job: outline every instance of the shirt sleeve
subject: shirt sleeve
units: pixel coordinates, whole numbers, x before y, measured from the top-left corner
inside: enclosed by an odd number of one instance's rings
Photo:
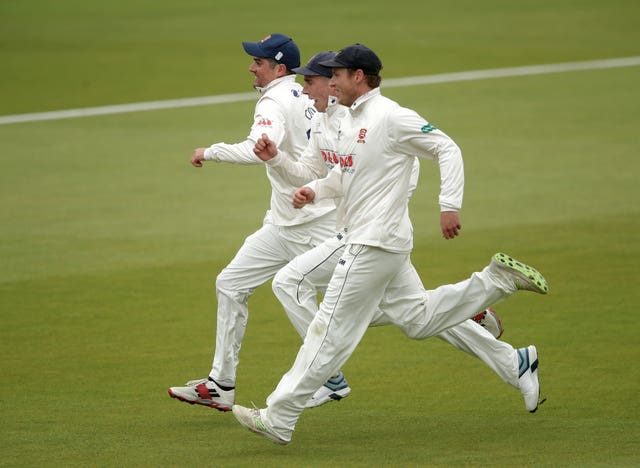
[[[318,142],[314,135],[314,132],[311,132],[310,140],[300,157],[296,159],[295,155],[290,155],[278,149],[278,152],[274,158],[266,162],[269,167],[278,172],[281,177],[292,185],[297,187],[302,186],[313,180],[322,178],[326,176],[328,170],[321,151],[318,146]]]
[[[461,150],[450,137],[410,109],[400,107],[389,115],[388,122],[390,135],[390,141],[399,146],[399,152],[436,161],[439,165],[441,182],[440,187],[439,204],[442,211],[458,211],[462,206],[464,186],[464,170]]]
[[[340,166],[336,165],[328,174],[327,176],[321,179],[314,180],[305,185],[310,188],[315,192],[316,196],[314,201],[318,201],[326,198],[333,199],[340,198],[343,196],[342,175],[342,171]]]
[[[253,153],[256,142],[264,133],[279,146],[284,138],[285,134],[285,120],[279,107],[273,99],[265,98],[257,102],[253,124],[246,140],[236,144],[217,143],[206,149],[204,154],[205,160],[211,160],[219,162],[226,162],[238,164],[261,164],[264,162]]]

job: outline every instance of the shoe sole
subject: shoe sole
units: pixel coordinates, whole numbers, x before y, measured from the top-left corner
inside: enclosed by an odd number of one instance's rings
[[[168,392],[169,396],[183,402],[193,405],[195,404],[212,408],[223,412],[227,412],[231,411],[231,406],[223,405],[215,402],[207,403],[196,401],[189,400],[174,393],[169,388]]]
[[[517,289],[523,289],[524,285],[520,281],[533,287],[535,292],[542,294],[547,294],[549,290],[548,283],[541,273],[534,268],[521,262],[506,254],[502,253],[498,253],[493,256],[493,260],[498,267],[508,270],[517,277],[516,282]]]

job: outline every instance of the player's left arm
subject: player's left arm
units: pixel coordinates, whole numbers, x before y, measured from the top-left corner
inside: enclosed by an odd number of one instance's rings
[[[457,144],[447,135],[413,111],[405,108],[398,108],[389,119],[390,127],[395,142],[403,147],[404,152],[436,161],[439,165],[441,182],[440,187],[439,203],[441,212],[440,221],[442,236],[450,240],[460,234],[461,225],[459,211],[462,206],[464,187],[464,169],[461,151]]]
[[[315,194],[315,200],[330,199],[335,199],[342,198],[343,194],[342,175],[342,171],[340,166],[336,165],[324,178],[311,181],[306,186],[311,188]]]
[[[342,174],[340,166],[335,166],[324,178],[314,180],[302,187],[296,190],[293,199],[293,207],[300,208],[308,203],[325,199],[340,199],[343,195]]]
[[[461,224],[459,213],[458,211],[441,211],[440,220],[441,231],[444,238],[447,239],[452,239],[458,236],[462,227]]]

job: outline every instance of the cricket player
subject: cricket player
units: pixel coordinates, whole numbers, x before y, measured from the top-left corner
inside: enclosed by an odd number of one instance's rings
[[[266,172],[272,188],[270,205],[261,228],[246,239],[236,255],[216,279],[217,311],[216,343],[212,366],[208,376],[168,390],[170,396],[191,404],[198,404],[229,412],[235,400],[235,382],[240,350],[248,319],[248,300],[256,288],[268,281],[281,268],[298,255],[316,246],[335,233],[335,201],[328,199],[309,205],[300,210],[292,206],[291,197],[300,184],[293,184],[267,165]],[[292,70],[300,65],[300,55],[298,47],[290,37],[280,34],[272,34],[257,42],[243,42],[244,51],[254,59],[248,71],[255,75],[254,85],[260,95],[255,107],[252,127],[246,140],[236,144],[217,143],[207,148],[198,148],[192,153],[191,162],[195,167],[202,167],[204,161],[225,162],[239,164],[264,164],[253,152],[256,141],[264,134],[283,148],[290,157],[298,157],[307,145],[311,123],[316,111],[311,100],[302,93],[302,88],[295,80],[295,74]]]
[[[335,52],[319,52],[305,66],[293,69],[304,77],[303,92],[313,99],[319,114],[314,123],[313,137],[302,156],[297,160],[285,156],[265,134],[257,142],[254,151],[265,163],[295,183],[302,185],[316,178],[326,176],[339,162],[337,155],[330,150],[338,135],[338,122],[349,112],[346,107],[338,104],[334,89],[330,84],[332,69],[319,63],[335,58]],[[319,290],[324,291],[345,248],[345,233],[341,231],[321,244],[294,259],[278,272],[273,279],[273,290],[283,306],[296,331],[304,340],[308,327],[318,310],[316,297]],[[506,342],[497,340],[500,330],[495,336],[470,319],[437,335],[441,339],[482,360],[508,384],[520,390],[523,395],[527,411],[535,410],[538,404],[539,384],[535,374],[519,375],[520,356],[526,348],[516,349]],[[306,407],[316,407],[328,402],[337,401],[349,395],[351,390],[343,373],[339,371],[320,387],[308,401]],[[400,316],[392,309],[403,306],[402,297],[397,298],[392,294],[386,294],[372,320],[371,326],[387,325],[393,323],[392,317]],[[416,187],[419,174],[419,158],[415,158],[409,183],[408,199]],[[404,329],[405,322],[394,323],[412,339],[411,329]],[[384,313],[388,308],[393,310],[388,314]],[[339,213],[343,204],[338,204]]]
[[[395,323],[403,323],[403,330],[415,338],[428,338],[458,324],[520,290],[530,290],[544,295],[548,290],[547,282],[538,271],[504,254],[495,254],[489,265],[462,282],[426,291],[411,265],[409,257],[413,244],[411,223],[408,214],[407,194],[415,155],[438,161],[441,178],[441,229],[446,239],[457,236],[461,227],[458,211],[462,202],[464,174],[460,150],[450,138],[414,112],[381,95],[379,88],[382,63],[372,50],[358,43],[341,49],[334,59],[320,64],[333,68],[332,80],[340,103],[350,108],[340,123],[338,136],[331,149],[342,163],[339,183],[300,188],[294,196],[294,204],[301,207],[328,197],[342,196],[345,232],[345,249],[334,271],[318,312],[312,321],[293,365],[267,400],[267,408],[261,409],[233,405],[233,413],[242,425],[278,444],[287,444],[291,441],[296,424],[308,401],[323,384],[342,367],[359,343],[386,295],[392,295],[400,306],[387,309]],[[536,374],[538,363],[535,347],[528,347],[522,359],[522,373]]]

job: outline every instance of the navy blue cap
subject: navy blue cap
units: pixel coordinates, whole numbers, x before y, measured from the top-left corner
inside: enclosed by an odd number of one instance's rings
[[[300,53],[298,47],[291,38],[285,35],[273,33],[258,42],[243,42],[242,45],[247,54],[254,57],[258,57],[271,58],[282,64],[286,65],[288,70],[295,68],[300,66]]]
[[[323,61],[319,64],[327,67],[338,68],[361,69],[367,75],[372,75],[377,76],[383,67],[382,63],[378,56],[369,48],[361,44],[353,44],[340,50],[332,60]]]
[[[319,52],[312,57],[305,66],[295,68],[291,70],[297,74],[309,76],[317,76],[332,77],[332,68],[321,65],[319,62],[331,60],[336,56],[336,52],[330,51],[325,52]]]

